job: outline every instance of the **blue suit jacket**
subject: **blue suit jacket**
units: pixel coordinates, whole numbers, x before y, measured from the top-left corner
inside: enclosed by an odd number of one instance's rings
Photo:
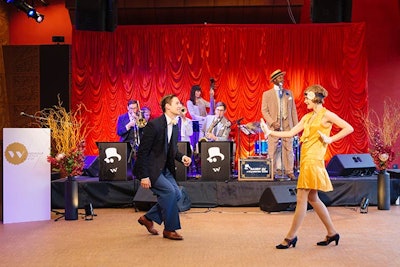
[[[122,114],[124,115],[119,116],[117,124],[117,133],[120,137],[120,142],[129,142],[132,137],[129,136],[131,129],[129,130],[127,130],[125,126],[130,122],[129,114],[128,113]]]

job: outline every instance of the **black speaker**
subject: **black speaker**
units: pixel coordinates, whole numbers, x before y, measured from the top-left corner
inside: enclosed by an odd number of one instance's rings
[[[371,176],[375,171],[375,165],[372,158],[370,154],[366,153],[367,154],[338,154],[331,158],[327,166],[327,170],[330,176]]]
[[[136,211],[141,210],[141,211],[145,211],[149,210],[152,206],[156,204],[157,200],[157,198],[155,194],[149,189],[145,189],[139,185],[138,189],[135,194],[133,201],[134,207]],[[182,193],[182,198],[177,202],[179,212],[188,211],[191,207],[191,201],[188,194],[183,186],[179,186],[180,189]]]
[[[312,0],[311,11],[312,18],[312,22],[317,23],[325,23],[346,22],[351,22],[352,4],[352,0]]]
[[[272,186],[266,188],[259,200],[259,205],[261,210],[269,212],[288,211],[294,211],[296,204],[296,186],[292,185],[278,185]]]
[[[77,30],[102,31],[114,31],[117,25],[117,15],[118,11],[117,4],[117,0],[77,0],[76,2],[75,25]]]
[[[133,202],[135,210],[147,211],[148,210],[157,202],[157,198],[154,194],[150,189],[146,189],[140,186],[139,186],[134,196]]]
[[[93,177],[98,177],[99,175],[99,157],[97,156],[86,156],[84,161],[85,165],[84,163],[83,175]]]
[[[70,85],[69,75],[70,71],[70,45],[40,45],[40,110],[58,105],[58,96],[60,97],[66,110],[69,111],[70,101],[69,103],[70,95],[69,91]]]
[[[187,179],[187,177],[188,167],[185,167],[182,163],[175,160],[176,172],[176,181],[186,181]],[[190,143],[188,142],[178,142],[178,150],[182,153],[190,157],[191,156],[191,152]]]

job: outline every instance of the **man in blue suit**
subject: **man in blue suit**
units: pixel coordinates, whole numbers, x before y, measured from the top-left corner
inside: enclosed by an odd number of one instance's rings
[[[175,179],[175,160],[181,162],[186,166],[191,165],[191,158],[178,151],[178,134],[177,116],[181,113],[182,105],[179,100],[175,95],[166,95],[161,101],[161,107],[163,111],[163,115],[148,122],[143,131],[143,137],[140,144],[137,156],[137,160],[134,168],[134,172],[137,178],[141,180],[141,186],[144,188],[150,188],[157,197],[157,203],[144,215],[139,218],[138,222],[146,227],[151,234],[157,235],[158,231],[153,226],[153,221],[160,225],[164,223],[163,237],[173,240],[181,240],[184,238],[175,231],[181,229],[178,206],[178,202],[182,195],[181,191],[178,186]]]
[[[139,128],[137,124],[139,111],[139,103],[135,100],[129,100],[127,106],[128,112],[123,114],[119,116],[117,124],[117,133],[120,137],[120,142],[124,142],[129,143],[127,149],[127,154],[128,166],[130,172],[134,164],[135,158],[135,153],[136,153],[140,143],[140,137]]]

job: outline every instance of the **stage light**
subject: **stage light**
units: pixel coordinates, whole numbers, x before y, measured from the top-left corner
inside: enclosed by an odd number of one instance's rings
[[[44,19],[44,15],[43,15],[36,11],[36,9],[32,6],[27,3],[23,0],[3,0],[7,3],[11,3],[12,4],[18,9],[25,12],[26,13],[28,17],[35,19],[36,22],[41,23]]]

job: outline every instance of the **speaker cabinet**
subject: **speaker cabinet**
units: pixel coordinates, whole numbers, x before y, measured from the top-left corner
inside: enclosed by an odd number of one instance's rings
[[[292,185],[277,185],[275,186],[271,186],[266,188],[266,189],[261,196],[259,202],[260,209],[267,212],[291,211],[295,210],[296,202],[296,186]]]
[[[140,210],[142,211],[146,211],[150,209],[151,207],[157,203],[157,197],[150,189],[146,189],[140,186],[139,186],[135,194],[133,201],[134,207],[136,211]],[[191,207],[191,202],[190,198],[185,189],[183,186],[179,186],[180,191],[181,189],[182,195],[181,199],[177,202],[179,212],[188,211]]]
[[[186,181],[187,179],[187,177],[188,167],[184,166],[182,163],[175,160],[176,172],[176,181]],[[185,141],[186,142],[178,142],[178,150],[182,153],[190,157],[191,153],[190,143]]]
[[[372,155],[365,153],[367,154],[339,154],[332,157],[327,166],[327,170],[330,176],[370,176],[374,173],[375,169],[375,165],[371,156]]]
[[[157,198],[154,194],[150,189],[146,189],[140,186],[139,186],[135,194],[133,201],[134,207],[136,211],[140,210],[142,211],[146,211],[150,209],[157,202]]]
[[[352,0],[312,0],[311,11],[312,18],[312,22],[317,23],[325,23],[346,22],[351,22],[352,4]]]
[[[75,25],[77,30],[100,31],[108,31],[113,32],[117,25],[117,14],[118,10],[117,5],[117,0],[77,0],[76,4]]]

